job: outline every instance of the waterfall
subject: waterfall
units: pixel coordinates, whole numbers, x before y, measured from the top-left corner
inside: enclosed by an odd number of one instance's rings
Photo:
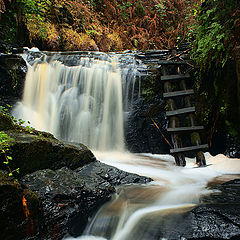
[[[120,68],[117,56],[109,57],[105,60],[83,57],[79,60],[77,66],[66,66],[62,62],[55,60],[50,61],[47,57],[43,60],[38,59],[31,65],[29,65],[25,83],[23,100],[17,104],[13,112],[14,116],[31,122],[31,125],[37,129],[50,132],[60,139],[69,142],[83,143],[92,149],[102,150],[100,151],[115,150],[120,151],[124,150],[124,111],[128,111],[133,100],[135,89],[136,75],[137,71],[132,64],[130,69]]]

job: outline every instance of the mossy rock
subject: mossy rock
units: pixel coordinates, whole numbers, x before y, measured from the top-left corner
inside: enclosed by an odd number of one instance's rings
[[[49,137],[45,137],[27,133],[16,131],[5,131],[13,140],[11,143],[10,150],[8,154],[14,159],[10,161],[9,166],[13,169],[20,168],[20,176],[42,169],[47,169],[47,168],[55,170],[63,167],[67,167],[71,169],[75,169],[82,166],[95,160],[93,153],[84,145],[80,144],[74,146],[60,141],[56,139],[51,135]],[[0,166],[1,170],[7,168],[2,164]]]
[[[15,128],[12,118],[8,115],[1,113],[0,114],[0,131],[14,130]]]

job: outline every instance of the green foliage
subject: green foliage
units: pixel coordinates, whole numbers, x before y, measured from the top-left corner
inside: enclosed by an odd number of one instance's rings
[[[136,5],[136,10],[135,10],[137,15],[140,16],[144,16],[145,14],[145,9],[143,5],[143,2],[142,1],[138,1]]]
[[[236,8],[237,10],[236,0],[211,0],[205,2],[197,18],[198,18],[199,24],[195,30],[196,32],[194,44],[194,48],[192,54],[193,59],[196,63],[198,65],[205,70],[209,70],[211,66],[211,62],[215,64],[217,68],[223,68],[227,61],[231,56],[232,50],[234,46],[231,41],[233,38],[234,18],[231,16]]]
[[[160,17],[161,20],[163,20],[167,18],[167,9],[165,5],[163,4],[155,4],[155,8]]]
[[[9,155],[10,147],[11,145],[14,140],[5,132],[4,131],[0,131],[0,155],[2,160],[3,158],[3,163],[6,167],[8,169],[9,175],[9,176],[13,176],[14,173],[19,173],[19,168],[12,170],[10,166],[13,160],[10,154]],[[21,119],[17,119],[10,115],[10,111],[12,107],[11,105],[7,104],[6,107],[2,106],[0,106],[0,113],[1,113],[8,116],[12,118],[12,119],[19,131],[23,131],[31,134],[34,133],[35,129],[29,126],[30,125],[24,126],[22,125],[27,123],[25,122],[25,121]],[[28,120],[27,124],[28,123],[29,125],[30,123]]]
[[[129,1],[125,2],[121,2],[123,3],[117,5],[120,10],[121,10],[120,13],[121,17],[125,20],[127,20],[129,17],[129,12],[127,11],[126,10],[132,6],[132,3]]]
[[[13,176],[14,171],[15,172],[19,173],[19,168],[12,170],[9,165],[11,160],[13,160],[11,156],[10,156],[8,152],[9,152],[9,148],[13,140],[13,139],[4,132],[2,131],[0,131],[0,155],[4,156],[3,157],[3,162],[8,170],[9,172],[9,176]]]
[[[236,24],[239,20],[239,7],[236,0],[205,0],[200,9],[197,9],[198,12],[197,17],[198,23],[194,26],[192,26],[194,36],[193,49],[191,53],[192,58],[198,67],[197,76],[197,80],[195,84],[196,89],[199,96],[199,101],[202,105],[202,112],[201,117],[204,125],[215,126],[217,119],[219,122],[219,128],[227,127],[228,131],[232,134],[236,134],[238,130],[236,131],[239,121],[236,108],[237,100],[237,95],[236,91],[237,87],[234,79],[235,75],[234,62],[230,62],[234,59],[234,49],[239,43],[236,36],[238,36]]]

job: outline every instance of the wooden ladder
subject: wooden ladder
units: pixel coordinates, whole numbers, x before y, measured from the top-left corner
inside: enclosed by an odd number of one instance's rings
[[[164,87],[164,91],[163,96],[167,103],[166,107],[167,107],[166,115],[169,121],[169,125],[167,129],[171,136],[173,147],[169,152],[174,155],[176,164],[179,166],[186,166],[185,156],[186,152],[190,151],[194,151],[196,158],[196,163],[200,166],[206,166],[206,163],[204,155],[202,151],[203,150],[208,148],[208,144],[202,144],[199,132],[205,128],[203,126],[199,126],[196,124],[195,113],[195,107],[191,100],[191,96],[194,95],[194,91],[192,88],[192,79],[189,73],[183,72],[182,68],[186,68],[187,62],[183,61],[160,61],[161,69],[161,80]],[[186,137],[190,137],[191,146],[184,146],[182,142],[182,137],[184,133]],[[188,119],[187,124],[182,122],[184,118]],[[176,105],[176,102],[181,103]]]

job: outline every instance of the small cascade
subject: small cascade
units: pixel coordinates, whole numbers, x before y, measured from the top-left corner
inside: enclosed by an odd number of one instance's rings
[[[134,63],[130,64],[130,67],[121,67],[117,56],[109,56],[105,54],[88,57],[85,55],[78,57],[73,61],[74,57],[65,56],[53,55],[48,56],[44,55],[32,61],[32,65],[29,65],[25,83],[24,94],[22,102],[18,103],[14,110],[14,115],[18,118],[24,119],[30,121],[32,126],[37,129],[50,132],[63,141],[83,143],[92,149],[96,149],[104,151],[109,150],[115,150],[122,151],[124,148],[124,111],[127,112],[130,108],[135,96],[139,94],[136,82],[137,69]]]

